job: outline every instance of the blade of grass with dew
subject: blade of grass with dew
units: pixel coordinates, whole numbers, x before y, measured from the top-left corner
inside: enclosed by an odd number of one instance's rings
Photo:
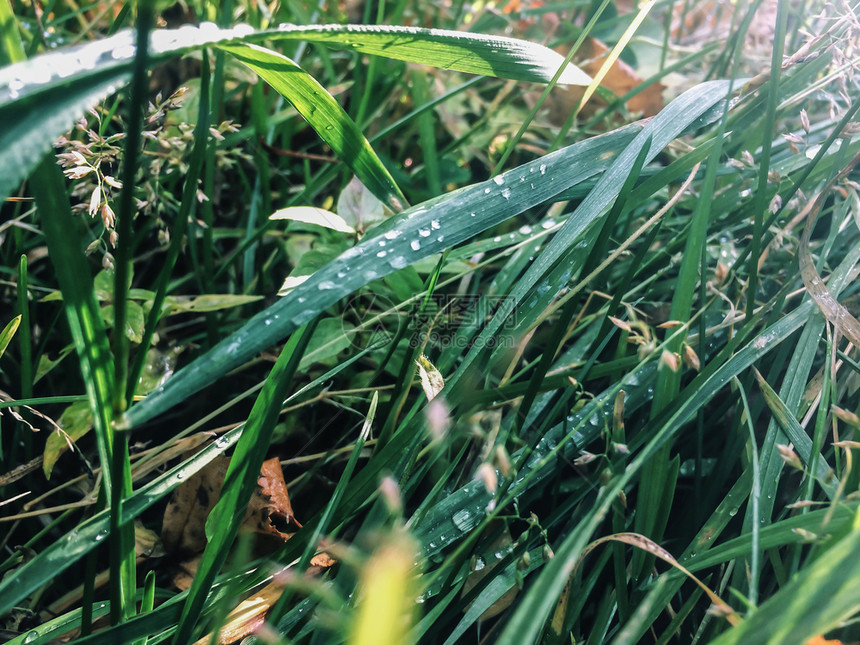
[[[58,136],[65,132],[84,111],[128,82],[135,49],[132,31],[124,31],[98,41],[47,54],[0,69],[0,121],[6,124],[0,135],[0,200],[9,196],[27,176]],[[549,82],[563,58],[550,49],[530,42],[468,33],[400,27],[360,27],[348,26],[294,27],[256,32],[246,25],[222,30],[209,22],[197,27],[188,26],[175,30],[156,30],[150,37],[150,63],[154,65],[185,53],[211,45],[231,43],[246,49],[251,43],[276,40],[305,40],[411,62],[471,73],[535,82]],[[570,64],[559,82],[586,84],[591,79]],[[11,16],[4,24],[15,27]]]
[[[305,40],[316,43],[323,43],[336,48],[348,48],[364,54],[374,55],[468,73],[531,82],[549,82],[563,61],[563,57],[547,47],[524,40],[459,31],[378,25],[371,26],[351,25],[324,25],[304,27],[291,26],[254,35],[255,40]],[[590,77],[573,64],[568,64],[558,82],[565,84],[586,85],[591,81]]]
[[[555,236],[540,253],[519,282],[507,295],[504,306],[483,329],[478,341],[467,354],[458,369],[448,380],[449,386],[457,382],[462,376],[490,337],[498,331],[507,316],[530,292],[532,284],[578,241],[584,231],[598,218],[617,195],[645,140],[652,142],[645,164],[658,154],[664,147],[713,106],[725,98],[728,84],[724,82],[712,82],[697,86],[683,94],[649,122],[636,137],[614,161],[610,169],[604,173],[590,193]],[[545,165],[543,169],[553,180],[553,172]],[[504,183],[504,175],[495,177]],[[515,183],[511,192],[517,188]]]
[[[534,189],[509,193],[492,180],[463,188],[410,209],[376,227],[357,244],[321,269],[279,301],[251,319],[244,326],[189,366],[179,371],[170,380],[125,413],[132,428],[164,411],[277,342],[298,326],[365,284],[466,240],[491,227],[551,198],[557,193],[599,172],[610,163],[602,157],[612,157],[632,138],[638,128],[634,126],[576,144],[499,176],[510,184],[521,183],[528,186],[543,173],[551,172],[550,180],[534,182]]]

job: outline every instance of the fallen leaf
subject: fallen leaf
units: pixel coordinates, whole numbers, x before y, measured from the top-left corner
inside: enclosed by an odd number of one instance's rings
[[[251,499],[243,524],[243,528],[253,530],[264,534],[277,536],[285,541],[291,537],[295,531],[287,533],[280,529],[301,528],[301,524],[296,520],[291,505],[286,485],[278,458],[271,458],[263,463],[256,493]]]
[[[168,552],[193,553],[202,552],[206,545],[205,521],[218,499],[229,462],[228,457],[218,457],[188,480],[176,488],[165,510],[161,533],[163,542]]]
[[[162,540],[167,551],[189,554],[202,552],[206,545],[205,526],[207,517],[218,501],[230,458],[222,457],[212,462],[175,490],[166,508],[162,525]],[[248,530],[285,540],[293,535],[287,530],[301,528],[301,524],[295,519],[278,458],[273,458],[264,462],[256,490],[249,503],[242,525],[242,530]]]

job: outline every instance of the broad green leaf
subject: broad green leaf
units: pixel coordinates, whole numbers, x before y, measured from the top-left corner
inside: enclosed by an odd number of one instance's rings
[[[142,339],[142,335],[145,323],[145,318],[143,309],[138,303],[129,300],[126,304],[127,310],[126,317],[125,334],[128,339],[135,343],[140,343]],[[105,305],[101,309],[103,319],[108,327],[114,327],[114,305]]]
[[[353,177],[342,191],[338,197],[336,208],[337,213],[350,226],[354,229],[363,232],[375,224],[384,220],[386,216],[383,204],[357,177]]]
[[[300,366],[301,370],[314,363],[320,363],[331,366],[337,362],[337,355],[352,346],[350,340],[350,332],[353,328],[352,324],[339,318],[328,317],[320,320],[310,341]]]
[[[201,313],[219,311],[252,303],[261,300],[262,296],[236,294],[205,294],[196,296],[168,296],[165,300],[165,309],[166,315],[195,312]]]
[[[74,350],[74,345],[68,345],[60,351],[56,359],[51,359],[47,354],[43,354],[40,356],[34,378],[34,384],[53,369],[67,356]]]

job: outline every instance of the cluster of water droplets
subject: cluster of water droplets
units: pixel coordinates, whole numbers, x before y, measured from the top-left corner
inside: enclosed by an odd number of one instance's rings
[[[136,33],[132,30],[124,30],[107,38],[74,47],[40,55],[28,61],[7,67],[0,72],[0,103],[15,100],[27,94],[27,89],[62,81],[77,74],[98,69],[102,70],[129,65],[136,52]],[[196,26],[186,25],[177,29],[152,31],[150,38],[150,56],[156,56],[177,53],[209,44],[242,38],[255,31],[253,27],[244,24],[228,29],[222,29],[209,21]]]

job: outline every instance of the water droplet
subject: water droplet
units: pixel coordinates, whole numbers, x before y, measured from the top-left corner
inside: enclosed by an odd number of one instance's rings
[[[435,230],[437,230],[441,228],[441,226],[439,220],[432,220],[431,223],[431,228]]]
[[[109,532],[109,530],[107,529],[103,529],[96,534],[95,538],[94,538],[96,542],[101,542],[104,538],[108,536]]]
[[[298,297],[300,298],[297,298],[298,303],[301,304],[305,302],[306,300],[306,298],[302,296]]]
[[[413,240],[410,245],[411,248],[415,251],[419,251],[420,249],[420,241],[418,240]]]
[[[215,443],[215,445],[219,448],[226,448],[229,444],[229,438],[225,435],[223,435],[217,439]]]
[[[468,510],[462,509],[452,515],[452,520],[455,526],[462,532],[467,532],[476,526],[478,520],[478,516],[469,512]]]
[[[444,235],[438,235],[436,239],[437,242],[442,243],[444,240]]]
[[[391,240],[395,239],[400,233],[400,231],[394,230],[385,233],[384,236],[386,239]]]
[[[345,271],[340,271],[337,273],[337,277],[340,279],[344,278],[347,275]]]
[[[520,234],[527,235],[531,233],[532,231],[531,227],[527,225],[523,225],[525,226],[520,227],[519,231],[518,231]]]
[[[430,234],[430,230],[426,229],[419,229],[418,232],[419,236],[424,237],[428,237]]]
[[[387,252],[385,251],[380,251],[375,255],[380,258],[381,258],[386,256]]]
[[[328,290],[336,288],[337,285],[331,280],[321,281],[317,288],[320,290]]]
[[[553,220],[546,220],[540,224],[543,229],[548,229],[553,227],[555,223]]]
[[[432,541],[429,543],[429,547],[432,549],[435,549],[436,547],[436,543]]]
[[[504,179],[501,175],[493,177],[493,181],[498,185],[500,186],[504,184]]]
[[[39,634],[38,632],[34,630],[27,634],[23,641],[25,643],[32,643],[39,639]]]
[[[501,242],[501,238],[502,237],[498,236],[492,239],[494,240],[492,241],[497,242]]]
[[[484,560],[479,556],[474,559],[472,570],[475,571],[479,571],[485,568],[486,564]]]
[[[270,326],[272,323],[273,322],[269,319],[267,319],[263,321],[265,326]]]
[[[470,217],[475,217],[476,215],[476,213],[472,212],[471,214],[470,212]]]
[[[384,240],[380,240],[378,244],[379,247],[385,247],[386,245],[386,241]]]
[[[176,473],[175,478],[178,480],[182,480],[184,477],[184,472],[182,471],[180,471]]]
[[[539,169],[541,175],[544,175],[546,171],[546,164],[542,164],[544,163],[540,164]]]
[[[490,187],[486,187],[484,191],[485,194],[489,194],[491,192],[491,188]]]
[[[395,269],[401,269],[407,266],[408,262],[403,256],[399,256],[389,260],[390,266]]]
[[[506,200],[509,200],[511,195],[511,190],[508,188],[504,188],[501,192],[502,197]]]

